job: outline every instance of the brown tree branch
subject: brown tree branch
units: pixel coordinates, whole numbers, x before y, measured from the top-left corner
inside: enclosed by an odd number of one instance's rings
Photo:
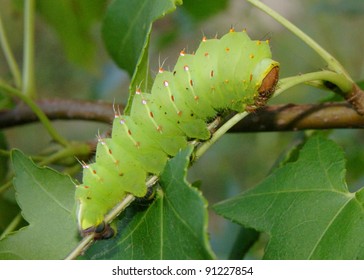
[[[296,130],[315,129],[344,128],[364,128],[364,117],[360,115],[353,109],[351,105],[345,102],[339,103],[310,104],[300,105],[289,104],[281,105],[273,105],[262,108],[251,114],[229,131],[234,132],[292,131]],[[106,102],[65,99],[41,99],[36,102],[51,120],[81,120],[102,122],[111,124],[114,117],[113,104]],[[29,123],[36,122],[37,118],[33,113],[26,105],[20,103],[11,110],[6,110],[0,111],[0,128],[6,128]],[[124,106],[117,105],[121,112]]]
[[[359,114],[351,105],[345,102],[336,102],[334,103],[312,104],[295,105],[293,104],[277,105],[267,106],[256,113],[250,114],[230,130],[232,132],[252,132],[275,131],[291,131],[311,129],[322,129],[345,128],[364,128],[364,117]]]
[[[353,87],[352,91],[346,96],[346,100],[350,103],[352,104],[355,109],[359,114],[364,115],[364,91],[356,84],[354,84]]]
[[[50,120],[81,120],[102,122],[107,123],[111,123],[114,116],[113,111],[113,104],[108,102],[79,100],[73,99],[64,99],[53,98],[49,99],[40,99],[35,103],[40,107]],[[23,103],[18,103],[15,107],[9,110],[4,110],[0,111],[0,128],[7,128],[39,121],[30,108]],[[116,105],[122,112],[123,106],[121,105]]]

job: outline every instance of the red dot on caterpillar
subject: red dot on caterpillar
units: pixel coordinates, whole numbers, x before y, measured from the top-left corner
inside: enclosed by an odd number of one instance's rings
[[[158,71],[159,73],[163,73],[164,71],[164,70],[161,66]]]
[[[139,95],[140,93],[141,95],[141,91],[139,87],[137,88],[136,89],[135,94]]]
[[[85,189],[89,189],[90,187],[85,185],[84,187]]]
[[[180,52],[180,56],[185,56],[185,50],[181,50]]]
[[[225,51],[228,52],[230,51],[230,48],[226,47],[228,48],[225,48]]]
[[[203,36],[202,38],[202,42],[206,42],[207,40],[206,36]]]
[[[229,30],[230,33],[235,32],[234,26],[233,28],[232,26]]]
[[[129,131],[127,131],[129,135],[132,135],[132,133],[130,129],[127,130]]]
[[[204,54],[205,57],[209,56],[209,54],[210,53],[206,52]]]
[[[171,99],[174,103],[175,100],[173,95],[171,95]]]
[[[153,112],[150,111],[149,116],[150,114],[150,117],[154,118],[154,116]]]

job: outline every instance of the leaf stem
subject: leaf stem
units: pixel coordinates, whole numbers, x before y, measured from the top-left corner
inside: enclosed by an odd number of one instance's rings
[[[0,240],[4,238],[7,234],[14,231],[21,221],[22,220],[22,216],[21,213],[18,213],[7,227],[3,232],[0,237]]]
[[[45,128],[54,140],[60,144],[65,147],[69,145],[68,141],[60,135],[57,131],[52,125],[50,121],[44,113],[31,98],[27,95],[22,94],[20,91],[0,82],[0,91],[6,94],[20,98],[24,103],[26,103],[37,116]]]
[[[345,97],[345,95],[352,92],[352,88],[353,86],[352,82],[347,79],[343,74],[339,74],[328,70],[321,71],[313,72],[290,77],[280,79],[277,89],[274,94],[274,98],[286,90],[294,86],[304,83],[310,83],[314,81],[326,81],[332,83],[338,87]]]
[[[24,28],[24,50],[23,48],[24,53],[23,80],[23,87],[22,91],[24,95],[34,99],[36,96],[35,73],[34,52],[34,47],[35,13],[35,7],[36,3],[35,0],[26,0],[25,3]]]
[[[40,165],[48,165],[52,163],[54,163],[60,160],[65,158],[74,156],[87,155],[91,153],[90,147],[88,144],[80,143],[72,142],[74,143],[69,143],[69,145],[62,149],[47,157],[43,160],[38,163]]]
[[[17,88],[21,88],[21,76],[18,65],[17,64],[13,54],[9,45],[5,30],[3,26],[2,20],[0,15],[0,43],[2,48],[7,62],[14,79],[14,82]]]
[[[12,180],[10,180],[4,183],[4,184],[0,186],[0,195],[1,195],[12,186]]]
[[[329,69],[340,74],[343,74],[347,79],[353,83],[353,81],[342,65],[328,52],[309,36],[296,26],[288,20],[272,9],[260,1],[258,0],[245,0],[250,3],[270,16],[289,30],[304,42],[316,52],[320,56],[326,61],[328,65],[328,69]]]
[[[225,123],[212,135],[211,139],[200,144],[197,148],[195,154],[195,160],[198,160],[215,142],[219,139],[232,127],[241,120],[246,117],[249,113],[247,112],[243,112],[235,115]]]
[[[321,80],[328,81],[338,86],[343,93],[351,92],[352,88],[352,83],[346,79],[346,77],[341,74],[338,74],[331,71],[326,70],[322,71],[314,72],[291,77],[281,79],[278,85],[278,88],[275,93],[274,98],[283,92],[288,89],[299,84],[312,81]],[[235,115],[220,127],[213,135],[210,140],[202,143],[196,150],[195,156],[196,160],[202,156],[209,148],[229,130],[249,114],[248,112],[243,112]]]

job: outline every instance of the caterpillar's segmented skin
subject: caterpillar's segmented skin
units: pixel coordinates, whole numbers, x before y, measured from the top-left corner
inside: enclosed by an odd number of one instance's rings
[[[159,175],[169,158],[174,157],[180,149],[184,148],[191,139],[202,141],[209,139],[211,135],[207,127],[207,122],[211,121],[223,110],[231,110],[239,112],[252,111],[264,105],[274,91],[278,79],[279,63],[271,59],[271,53],[268,41],[252,41],[245,32],[236,32],[232,29],[220,39],[203,39],[199,47],[194,54],[187,54],[182,50],[173,71],[165,71],[161,68],[157,74],[150,94],[144,93],[137,88],[129,116],[116,113],[112,128],[112,138],[99,138],[95,163],[83,164],[83,182],[76,188],[77,212],[79,228],[82,236],[94,232],[101,238],[110,238],[110,227],[104,225],[104,216],[129,193],[137,197],[144,197],[147,191],[146,180],[149,175]]]

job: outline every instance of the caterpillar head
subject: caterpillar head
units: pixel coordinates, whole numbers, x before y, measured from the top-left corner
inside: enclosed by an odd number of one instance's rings
[[[267,101],[273,94],[276,88],[279,78],[279,66],[274,66],[265,77],[262,81],[261,85],[258,90],[258,94],[254,101],[254,105],[257,107],[260,107],[265,105]]]

